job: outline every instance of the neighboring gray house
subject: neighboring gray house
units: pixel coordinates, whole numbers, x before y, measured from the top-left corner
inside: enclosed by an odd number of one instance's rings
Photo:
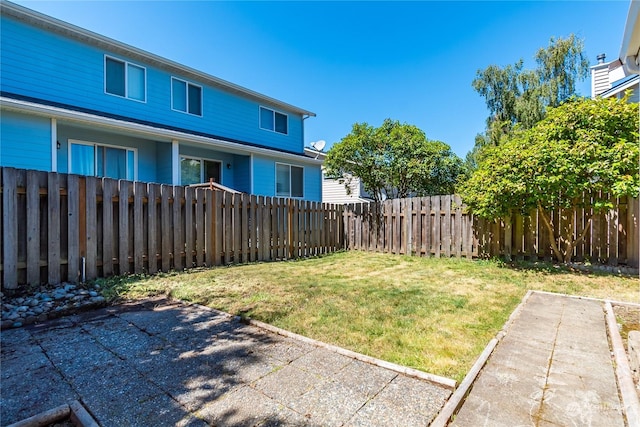
[[[323,166],[322,179],[322,203],[342,204],[357,203],[363,202],[367,203],[373,200],[365,190],[361,180],[357,177],[352,177],[349,187],[350,191],[348,195],[345,184],[342,180],[327,178]],[[305,147],[304,151],[307,156],[320,160],[324,160],[326,153],[318,151],[312,148]]]
[[[627,90],[633,91],[629,102],[639,102],[640,84],[640,0],[631,0],[619,56],[620,57],[610,62],[605,62],[605,54],[597,55],[598,63],[591,67],[591,92],[592,98],[599,97],[607,98],[612,97],[622,98]]]

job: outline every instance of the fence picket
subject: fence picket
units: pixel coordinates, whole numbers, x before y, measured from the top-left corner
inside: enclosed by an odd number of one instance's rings
[[[158,223],[157,200],[160,188],[158,184],[147,184],[147,197],[148,201],[147,208],[147,222],[148,226],[147,239],[147,271],[151,274],[157,273],[158,269]]]

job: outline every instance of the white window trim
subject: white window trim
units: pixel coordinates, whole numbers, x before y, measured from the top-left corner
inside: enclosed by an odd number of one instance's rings
[[[200,117],[204,117],[204,89],[202,86],[183,79],[172,76],[171,79],[171,109],[174,111],[193,116]],[[173,105],[174,94],[173,91],[173,80],[179,81],[185,83],[186,87],[186,111],[179,110],[174,108]],[[200,88],[200,108],[201,114],[194,114],[189,112],[189,102],[188,87],[189,85]]]
[[[272,108],[260,105],[258,110],[259,118],[259,126],[261,130],[269,131],[276,133],[280,135],[284,135],[289,136],[289,114],[276,110]],[[285,133],[275,131],[275,113],[281,114],[285,116],[287,121],[287,132]],[[269,110],[273,113],[273,117],[274,129],[266,128],[262,126],[262,118],[261,109]]]
[[[306,167],[292,164],[277,162],[276,161],[274,169],[274,182],[275,186],[274,189],[274,193],[275,197],[283,197],[297,199],[304,199],[305,190],[304,186],[305,180],[305,168]],[[289,166],[289,196],[282,196],[278,195],[277,186],[277,165]],[[292,196],[291,185],[291,167],[296,167],[302,169],[302,196]]]
[[[178,161],[179,165],[182,159],[193,160],[197,160],[201,161],[200,179],[202,183],[204,179],[204,174],[203,161],[215,162],[220,164],[220,184],[222,184],[223,176],[223,168],[224,164],[223,161],[215,159],[203,157],[199,157],[186,155],[180,155]],[[183,185],[181,181],[181,169],[179,169],[179,176],[180,184],[178,185]]]
[[[138,150],[137,148],[107,144],[85,141],[72,139],[68,139],[67,143],[68,157],[67,171],[71,174],[72,156],[71,144],[90,146],[94,147],[94,166],[97,174],[97,169],[96,165],[97,159],[97,150],[95,150],[96,147],[102,147],[118,149],[134,152],[134,176],[133,181],[138,181]],[[128,162],[128,156],[127,159]]]
[[[105,94],[116,97],[142,103],[147,103],[147,68],[138,64],[131,62],[109,55],[104,55],[104,73],[104,85],[103,89]],[[107,58],[117,61],[121,62],[125,64],[125,96],[114,94],[107,91]],[[140,68],[144,70],[144,100],[139,100],[128,96],[128,65],[131,65]]]

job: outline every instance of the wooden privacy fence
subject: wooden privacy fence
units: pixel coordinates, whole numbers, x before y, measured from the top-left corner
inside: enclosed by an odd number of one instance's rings
[[[146,273],[254,261],[266,261],[311,256],[343,248],[342,207],[314,202],[231,193],[200,188],[184,187],[5,168],[0,168],[2,239],[0,272],[4,289],[14,289],[23,284],[56,283],[64,280],[74,282],[117,274]]]
[[[515,259],[552,260],[551,244],[536,211],[527,216],[515,214],[508,220],[487,221],[468,214],[459,196],[439,196],[388,200],[377,206],[373,204],[349,204],[344,209],[345,247],[351,249],[423,256],[450,257],[503,257]],[[595,215],[587,197],[584,207],[551,212],[556,234],[560,228],[568,228],[578,234],[591,217],[585,240],[574,249],[574,260],[615,265],[622,264],[637,267],[639,258],[639,215],[638,198],[613,199],[614,209]]]

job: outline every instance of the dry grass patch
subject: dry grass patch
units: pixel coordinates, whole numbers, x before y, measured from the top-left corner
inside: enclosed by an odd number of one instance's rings
[[[610,275],[577,273],[549,264],[519,264],[511,266],[495,261],[479,261],[409,257],[351,251],[305,260],[274,263],[260,263],[148,277],[115,278],[103,282],[111,297],[138,298],[162,294],[210,306],[234,314],[251,317],[297,333],[396,363],[433,373],[461,380],[487,343],[501,328],[512,311],[529,289],[635,302],[640,302],[637,279]]]

